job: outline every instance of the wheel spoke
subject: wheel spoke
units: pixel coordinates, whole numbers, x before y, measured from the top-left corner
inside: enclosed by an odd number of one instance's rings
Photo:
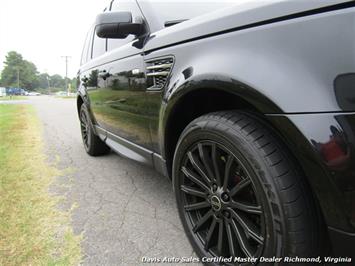
[[[231,223],[230,223],[238,241],[240,247],[245,254],[246,255],[249,257],[252,257],[252,252],[247,240],[246,236],[243,234],[241,232],[234,220],[231,220]]]
[[[87,124],[87,121],[86,116],[82,111],[81,116],[81,121],[85,123],[83,124]]]
[[[213,211],[211,210],[209,210],[204,216],[200,218],[194,226],[192,231],[196,233],[201,226],[206,223],[209,218],[213,215]]]
[[[201,166],[197,159],[192,153],[193,152],[188,152],[188,157],[190,161],[193,166],[203,178],[206,182],[208,185],[211,181],[209,177],[208,177],[204,171],[203,171]]]
[[[228,183],[230,172],[231,167],[234,160],[233,156],[231,155],[229,155],[227,161],[225,165],[224,178],[223,189],[226,190],[228,185]]]
[[[230,224],[226,222],[225,224],[226,228],[226,230],[228,241],[229,248],[230,254],[231,256],[236,257],[235,248],[232,236],[232,232]]]
[[[204,246],[207,251],[208,249],[210,244],[211,238],[216,226],[216,220],[214,217],[213,220],[209,228],[209,230],[206,237],[205,244]]]
[[[205,208],[210,207],[210,204],[206,201],[202,201],[202,202],[190,204],[189,205],[185,205],[184,207],[186,211],[193,211]]]
[[[220,255],[222,254],[223,248],[223,240],[224,228],[224,224],[223,220],[220,220],[219,222],[218,237],[218,241],[217,248]]]
[[[260,230],[254,225],[252,221],[250,221],[247,217],[243,217],[233,210],[230,210],[231,213],[233,218],[237,221],[248,235],[260,244],[263,244],[264,240],[264,239],[260,234]]]
[[[256,193],[252,177],[243,162],[228,149],[220,143],[208,139],[199,141],[193,145],[191,149],[185,153],[184,163],[181,167],[182,182],[180,186],[182,200],[182,204],[186,217],[192,223],[188,223],[189,229],[195,239],[206,252],[218,256],[233,256],[252,257],[261,254],[265,241],[264,228],[265,224],[262,206]],[[211,206],[214,201],[210,203],[210,198],[217,197],[220,202],[221,206]]]
[[[216,144],[212,144],[212,159],[214,170],[216,181],[218,186],[220,186],[222,185],[220,171],[218,163],[217,147]]]
[[[253,205],[245,203],[238,202],[232,201],[230,205],[233,209],[234,208],[244,211],[248,213],[256,214],[260,214],[262,213],[261,206],[259,205]]]
[[[250,178],[246,178],[242,180],[229,192],[231,193],[229,193],[231,197],[232,197],[244,188],[250,184],[251,184],[251,182]]]
[[[182,171],[185,175],[187,177],[197,185],[198,185],[206,191],[209,191],[209,187],[198,178],[198,177],[185,167],[182,167]]]
[[[197,189],[183,185],[181,186],[181,190],[188,194],[203,198],[206,198],[206,193],[203,192]]]
[[[199,142],[198,147],[199,155],[203,164],[205,169],[206,169],[209,180],[213,180],[214,175],[211,169],[209,160],[208,156],[205,151],[202,144],[200,143]]]

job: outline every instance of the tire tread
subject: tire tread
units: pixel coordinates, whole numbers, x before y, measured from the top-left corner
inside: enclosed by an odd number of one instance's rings
[[[200,124],[210,128],[218,129],[225,132],[231,132],[234,134],[242,134],[253,146],[259,153],[264,155],[264,160],[271,170],[273,181],[277,184],[280,196],[282,200],[282,205],[288,225],[287,238],[292,245],[289,255],[303,255],[308,254],[312,255],[316,250],[320,252],[319,247],[321,244],[319,241],[320,227],[317,223],[321,218],[317,216],[318,211],[309,187],[304,176],[304,175],[286,147],[267,124],[253,114],[239,111],[223,111],[206,114],[196,119],[189,125],[196,124]],[[306,241],[304,238],[311,239],[313,241]]]

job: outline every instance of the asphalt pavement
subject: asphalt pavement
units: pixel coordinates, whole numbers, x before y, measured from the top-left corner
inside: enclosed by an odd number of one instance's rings
[[[59,169],[63,170],[63,175],[57,178],[57,184],[54,189],[55,193],[66,197],[66,209],[73,205],[72,222],[74,232],[83,235],[82,247],[84,256],[83,265],[143,265],[142,257],[163,259],[173,257],[177,258],[196,257],[184,233],[178,216],[171,184],[169,180],[147,167],[113,153],[100,157],[90,157],[84,150],[81,138],[79,123],[76,110],[75,99],[63,99],[51,97],[41,96],[32,98],[28,101],[35,106],[43,128],[44,147],[51,163],[55,163]],[[149,265],[158,265],[153,263]]]

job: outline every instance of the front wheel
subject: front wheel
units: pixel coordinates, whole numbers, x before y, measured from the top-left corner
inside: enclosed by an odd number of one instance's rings
[[[303,257],[319,255],[320,237],[320,226],[317,208],[314,202],[311,191],[304,177],[286,148],[266,125],[251,114],[233,111],[208,114],[191,122],[183,132],[178,142],[173,164],[173,183],[180,217],[186,233],[195,251],[200,257],[204,257],[206,264],[220,264],[220,261],[206,259],[220,257],[226,258],[223,264],[235,265],[244,261],[233,258],[254,258],[269,257],[299,256]]]

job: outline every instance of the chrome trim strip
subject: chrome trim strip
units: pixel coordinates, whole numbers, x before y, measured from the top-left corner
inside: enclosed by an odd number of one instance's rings
[[[172,67],[172,63],[168,63],[170,64],[165,64],[157,65],[147,66],[147,70],[151,70],[163,68],[168,68]]]
[[[162,71],[158,72],[148,73],[145,75],[150,76],[168,76],[169,74],[169,72],[165,71]]]

